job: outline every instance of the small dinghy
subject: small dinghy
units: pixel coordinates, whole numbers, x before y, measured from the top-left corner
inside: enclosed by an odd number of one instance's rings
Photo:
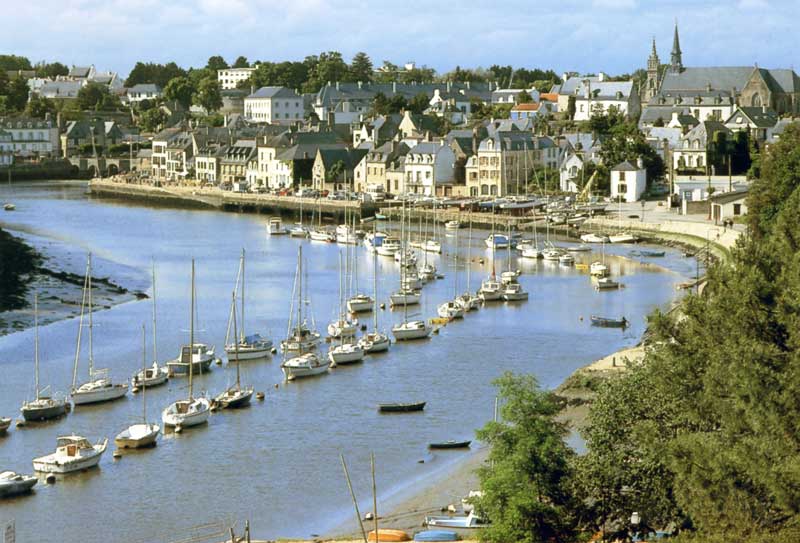
[[[460,538],[456,532],[448,530],[426,530],[417,533],[414,537],[414,541],[427,542],[451,542],[460,540]]]
[[[429,443],[429,449],[452,449],[469,448],[471,441],[458,441],[451,440],[443,442],[435,442]]]
[[[27,493],[31,491],[33,487],[37,484],[38,480],[35,476],[19,474],[11,471],[0,472],[0,498],[15,496]]]
[[[591,315],[590,319],[593,326],[604,327],[608,327],[625,328],[630,324],[624,316],[620,319],[607,318],[594,315]]]
[[[422,411],[427,403],[423,401],[424,402],[408,403],[385,403],[379,404],[379,412],[387,413],[408,412]]]
[[[375,530],[369,531],[367,539],[371,542],[400,542],[409,541],[410,539],[408,535],[405,531],[393,529],[378,529],[377,534]]]

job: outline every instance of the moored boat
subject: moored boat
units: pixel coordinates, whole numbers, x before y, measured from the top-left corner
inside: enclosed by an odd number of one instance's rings
[[[288,230],[283,226],[282,221],[280,217],[271,217],[268,221],[267,227],[269,236],[284,235],[288,234]]]
[[[1,435],[5,434],[10,426],[11,422],[11,418],[5,417],[0,417],[0,435]]]
[[[379,412],[414,412],[423,410],[427,402],[402,403],[382,403],[378,405]]]
[[[30,492],[37,483],[39,479],[35,476],[21,474],[11,471],[0,472],[0,498],[16,496]]]
[[[618,319],[602,317],[595,315],[590,316],[591,323],[593,326],[606,327],[610,327],[625,328],[630,324],[625,317]]]
[[[134,392],[136,392],[144,386],[151,387],[161,385],[167,382],[169,371],[167,367],[160,366],[154,361],[152,366],[138,371],[131,379],[131,386]]]
[[[427,446],[431,449],[452,449],[469,448],[472,440],[462,441],[449,440],[442,442],[432,442]]]
[[[107,437],[93,445],[84,437],[76,435],[58,436],[56,451],[48,455],[33,459],[33,467],[35,471],[45,473],[56,473],[63,474],[96,467],[107,447],[108,441]]]
[[[586,243],[605,243],[609,242],[608,236],[599,234],[592,233],[588,233],[580,236],[581,240]]]
[[[503,291],[501,283],[492,276],[482,282],[481,286],[478,292],[478,295],[484,302],[489,301],[496,301],[502,298]]]
[[[455,220],[450,220],[445,223],[445,228],[448,230],[457,230],[461,227],[461,223],[459,221]]]
[[[156,424],[144,422],[129,426],[129,427],[121,432],[116,436],[114,441],[116,446],[120,448],[144,448],[154,446],[160,433],[160,426]]]
[[[331,363],[331,367],[342,365],[351,364],[363,361],[365,353],[364,348],[358,344],[350,343],[344,343],[330,349],[328,353],[328,357]]]
[[[606,277],[602,277],[595,280],[595,286],[596,290],[611,290],[620,288],[620,284],[610,278]]]
[[[168,361],[167,365],[170,375],[188,375],[191,360],[192,372],[201,373],[205,373],[209,372],[212,364],[216,359],[215,348],[202,343],[194,342],[191,349],[189,345],[185,345],[181,347],[181,353],[178,358]]]
[[[420,320],[416,320],[414,321],[407,321],[397,325],[392,328],[392,333],[395,337],[396,340],[410,340],[427,338],[432,333],[432,327],[424,321]]]
[[[524,290],[521,284],[516,282],[506,284],[504,288],[502,294],[503,300],[512,302],[515,301],[521,301],[528,300],[529,296],[528,292]]]
[[[328,361],[323,361],[314,353],[308,353],[292,358],[284,362],[281,366],[281,368],[287,380],[292,381],[296,379],[320,375],[328,371],[330,364]]]

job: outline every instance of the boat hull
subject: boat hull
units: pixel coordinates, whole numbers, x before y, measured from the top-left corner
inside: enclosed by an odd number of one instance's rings
[[[425,325],[426,326],[414,327],[406,327],[400,326],[392,328],[392,332],[396,340],[401,341],[423,339],[428,338],[432,331],[431,326]]]
[[[162,412],[162,421],[166,427],[185,428],[199,425],[207,422],[210,414],[210,402],[204,398],[195,399],[197,407],[191,411],[183,413],[170,410],[177,404],[173,404]]]
[[[178,361],[172,361],[167,363],[167,366],[171,375],[189,375],[189,364]],[[209,372],[211,367],[212,359],[193,362],[193,366],[192,371],[195,375],[206,372]]]
[[[129,449],[144,448],[155,446],[160,432],[160,427],[155,424],[138,424],[130,427],[116,436],[114,441],[117,448],[125,448]]]
[[[83,456],[80,459],[66,463],[62,463],[57,461],[54,454],[48,455],[44,457],[37,458],[33,460],[33,467],[36,472],[45,473],[65,474],[92,468],[98,465],[105,450],[106,446],[94,445],[94,453]]]
[[[362,362],[365,354],[365,352],[362,348],[358,347],[351,350],[340,350],[334,349],[328,352],[328,358],[333,365],[344,365]]]
[[[250,405],[253,393],[253,388],[248,388],[237,391],[229,391],[233,393],[226,392],[215,398],[217,404],[224,408],[233,409],[245,407]]]
[[[351,313],[368,312],[372,310],[374,303],[372,299],[354,299],[352,300],[348,300],[347,305],[348,309]]]
[[[159,370],[148,377],[143,378],[141,372],[133,377],[131,380],[131,385],[135,390],[145,386],[149,388],[165,384],[168,379],[168,372],[167,368],[159,368]]]
[[[361,346],[366,354],[381,352],[387,351],[391,345],[391,341],[388,336],[381,334],[380,337],[376,337],[370,334],[366,337],[363,337],[359,342],[359,346]]]
[[[272,345],[266,346],[249,346],[239,344],[237,353],[237,348],[232,345],[225,346],[225,351],[229,361],[237,358],[241,361],[260,359],[269,357],[271,354]]]
[[[0,479],[0,498],[16,496],[28,493],[32,491],[33,487],[37,484],[38,480],[36,477],[27,476],[22,476],[21,480],[15,481],[9,481]]]
[[[56,405],[36,406],[28,404],[24,405],[21,410],[22,415],[25,421],[31,422],[48,420],[58,418],[66,414],[66,402],[62,402]]]
[[[456,449],[469,448],[471,441],[463,441],[459,442],[453,441],[446,442],[435,442],[429,444],[429,449]]]
[[[415,412],[424,410],[426,402],[418,402],[416,403],[385,404],[379,404],[379,412],[386,413],[396,413]]]
[[[127,394],[128,388],[127,384],[120,384],[89,391],[72,391],[71,398],[74,405],[83,405],[113,401],[123,398]]]
[[[417,293],[396,293],[391,295],[390,296],[390,303],[392,306],[396,306],[415,305],[420,303],[421,294]]]

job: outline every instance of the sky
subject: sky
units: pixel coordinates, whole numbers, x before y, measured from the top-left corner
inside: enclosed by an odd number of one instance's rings
[[[377,68],[385,59],[400,64],[410,61],[444,72],[456,67],[487,67],[493,64],[547,68],[562,71],[627,73],[644,66],[654,37],[662,63],[669,61],[674,23],[678,19],[684,66],[728,66],[795,67],[800,41],[796,32],[800,0],[556,0],[541,2],[530,0],[460,0],[454,3],[425,0],[382,1],[304,0],[2,0],[9,3],[0,19],[0,53],[24,55],[34,60],[60,61],[68,65],[95,65],[98,70],[111,70],[126,75],[137,61],[163,62],[174,61],[183,67],[204,66],[208,56],[219,54],[231,62],[241,54],[252,60],[302,60],[305,56],[329,50],[339,50],[348,61],[358,51],[366,51]]]

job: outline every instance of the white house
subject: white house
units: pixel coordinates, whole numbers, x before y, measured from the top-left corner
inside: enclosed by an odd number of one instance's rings
[[[126,94],[128,102],[133,103],[138,103],[146,100],[153,101],[161,97],[161,90],[157,84],[137,84],[127,90]]]
[[[227,90],[236,89],[239,83],[245,81],[250,78],[255,69],[256,68],[245,67],[241,68],[227,68],[218,70],[218,81],[222,90]]]
[[[295,90],[284,87],[262,87],[244,99],[244,114],[247,119],[258,123],[281,124],[289,124],[303,120],[304,114],[303,99]]]
[[[405,188],[407,192],[421,193],[430,196],[435,194],[435,188],[436,184],[452,182],[454,176],[455,154],[449,145],[442,140],[441,142],[422,142],[413,147],[407,154],[404,167],[405,177]]]
[[[48,119],[43,120],[31,118],[19,117],[15,118],[0,118],[0,132],[4,131],[10,134],[11,153],[22,156],[58,156],[60,152],[60,142],[58,125],[52,120]]]
[[[635,166],[626,160],[611,169],[610,176],[611,199],[616,199],[620,197],[629,203],[637,201],[646,190],[647,173],[640,158]]]
[[[492,90],[491,99],[492,104],[517,104],[519,93],[526,92],[532,97],[534,102],[538,102],[540,98],[540,94],[538,90],[534,88],[526,89],[498,89]]]
[[[577,153],[571,150],[566,156],[560,167],[559,173],[560,185],[560,191],[567,192],[575,193],[579,192],[578,181],[584,166],[584,159]]]
[[[11,133],[0,129],[0,166],[10,166],[13,162],[14,155],[13,148],[13,139]]]
[[[575,98],[575,121],[586,121],[596,114],[603,114],[613,107],[619,112],[631,118],[635,117],[641,112],[641,103],[633,81],[612,82],[606,81],[593,81],[586,79],[578,85],[573,94]]]

